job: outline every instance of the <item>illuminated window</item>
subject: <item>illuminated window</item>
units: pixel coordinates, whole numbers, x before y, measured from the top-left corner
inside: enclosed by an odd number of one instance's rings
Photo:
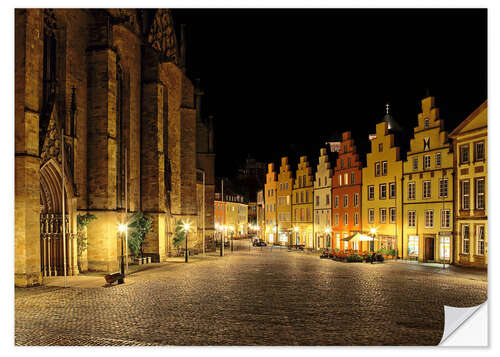
[[[451,245],[450,242],[451,241],[450,237],[440,237],[440,259],[443,260],[449,260],[450,258]]]
[[[418,257],[419,251],[419,238],[420,237],[412,235],[414,236],[409,236],[408,241],[408,256],[413,257]]]

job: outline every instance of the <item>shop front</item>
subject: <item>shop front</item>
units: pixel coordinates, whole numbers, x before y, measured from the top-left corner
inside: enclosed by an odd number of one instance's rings
[[[288,245],[290,238],[291,232],[287,231],[280,231],[279,234],[279,244],[282,245]]]
[[[440,262],[445,263],[451,263],[451,244],[452,240],[453,232],[449,231],[451,232],[439,232],[439,258]]]

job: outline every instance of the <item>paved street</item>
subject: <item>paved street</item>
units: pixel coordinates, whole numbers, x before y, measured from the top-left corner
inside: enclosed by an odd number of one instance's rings
[[[151,265],[145,270],[132,274],[133,284],[109,287],[82,288],[39,287],[27,289],[17,288],[15,297],[16,345],[434,345],[440,342],[443,329],[443,305],[462,307],[472,306],[484,302],[487,296],[487,282],[469,278],[465,275],[444,272],[439,268],[400,263],[369,264],[363,263],[343,263],[320,259],[314,255],[301,252],[289,252],[285,249],[255,248],[248,249],[248,241],[243,241],[238,251],[221,258],[212,255],[205,258],[196,257],[187,265],[179,261]]]

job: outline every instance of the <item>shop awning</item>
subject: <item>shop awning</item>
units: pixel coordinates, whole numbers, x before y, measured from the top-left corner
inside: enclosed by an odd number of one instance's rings
[[[367,235],[359,233],[356,233],[352,235],[341,239],[344,241],[356,242],[363,241],[370,241],[374,240],[373,238]]]

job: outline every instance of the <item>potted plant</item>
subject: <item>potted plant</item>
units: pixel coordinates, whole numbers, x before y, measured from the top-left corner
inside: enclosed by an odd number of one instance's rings
[[[97,219],[97,216],[87,213],[84,215],[77,215],[77,236],[76,234],[77,242],[77,263],[79,271],[82,272],[87,270],[87,249],[88,245],[87,232],[87,227],[92,221]]]

